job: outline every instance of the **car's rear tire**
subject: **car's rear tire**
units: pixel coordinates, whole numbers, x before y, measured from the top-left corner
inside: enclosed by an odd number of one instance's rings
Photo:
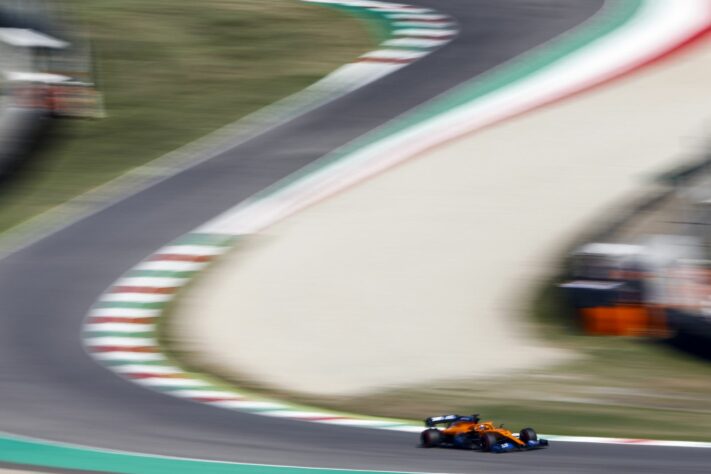
[[[486,432],[481,435],[481,445],[482,451],[488,452],[492,451],[493,447],[497,444],[498,440],[495,434],[490,432]]]
[[[428,448],[437,447],[442,443],[442,436],[441,432],[437,429],[432,428],[425,430],[421,433],[421,443],[422,447]]]
[[[519,439],[525,443],[528,443],[528,441],[537,441],[538,439],[537,434],[535,430],[531,428],[525,428],[520,431],[519,435]]]

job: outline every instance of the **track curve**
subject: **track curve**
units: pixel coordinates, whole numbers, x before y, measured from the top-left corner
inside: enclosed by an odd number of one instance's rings
[[[461,35],[441,50],[394,74],[254,138],[14,253],[0,262],[0,375],[0,430],[49,439],[124,450],[219,460],[342,468],[443,472],[470,472],[476,470],[547,472],[599,472],[606,470],[633,472],[705,472],[711,457],[707,450],[577,444],[521,456],[486,456],[469,452],[415,449],[416,439],[411,434],[319,425],[227,412],[172,398],[132,386],[95,364],[81,348],[80,331],[82,319],[98,295],[122,274],[154,250],[332,150],[462,82],[475,77],[581,23],[599,10],[602,0],[523,0],[504,2],[481,0],[418,0],[411,3],[444,11],[459,20]]]

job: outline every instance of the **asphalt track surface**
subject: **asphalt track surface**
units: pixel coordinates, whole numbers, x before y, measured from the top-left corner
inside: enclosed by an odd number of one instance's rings
[[[417,436],[412,434],[323,425],[243,414],[222,410],[162,395],[125,382],[95,363],[82,349],[80,334],[81,321],[99,294],[122,274],[159,247],[189,231],[237,203],[345,143],[430,98],[576,26],[598,11],[603,0],[423,0],[410,3],[436,8],[458,18],[462,31],[458,38],[435,54],[349,95],[273,129],[16,252],[0,262],[0,430],[53,440],[131,451],[228,461],[343,468],[438,472],[647,472],[709,472],[711,450],[680,448],[559,443],[548,450],[500,456],[475,452],[417,449]]]

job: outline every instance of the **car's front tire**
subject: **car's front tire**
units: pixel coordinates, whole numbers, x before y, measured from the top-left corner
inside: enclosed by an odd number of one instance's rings
[[[495,434],[490,432],[486,432],[481,435],[481,450],[487,452],[491,452],[494,447],[499,442]]]
[[[525,428],[520,431],[519,435],[519,439],[525,443],[527,444],[530,441],[537,441],[538,439],[537,434],[535,430],[531,428]]]
[[[433,428],[425,430],[421,433],[421,443],[422,447],[429,448],[437,447],[441,445],[442,441],[442,435],[440,431],[436,429]]]

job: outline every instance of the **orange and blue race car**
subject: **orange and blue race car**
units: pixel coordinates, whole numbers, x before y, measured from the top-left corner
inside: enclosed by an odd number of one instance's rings
[[[478,414],[468,416],[448,415],[427,418],[425,422],[426,428],[421,434],[421,445],[426,448],[439,447],[450,447],[464,449],[478,449],[482,451],[499,453],[517,450],[530,450],[544,448],[550,444],[544,439],[539,439],[534,429],[530,428],[523,428],[519,433],[515,434],[501,425],[497,427],[490,421],[481,421]]]

